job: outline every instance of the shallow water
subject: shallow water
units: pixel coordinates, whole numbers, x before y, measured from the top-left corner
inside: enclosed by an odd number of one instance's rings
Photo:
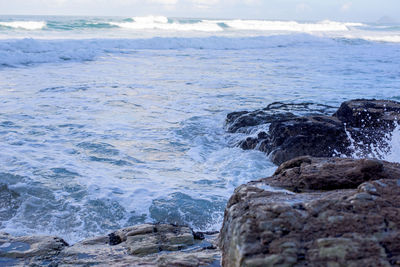
[[[223,127],[226,114],[233,111],[261,108],[276,100],[290,103],[311,102],[339,106],[341,102],[355,98],[371,98],[400,100],[400,44],[287,33],[279,36],[193,37],[157,37],[149,39],[115,39],[107,38],[64,40],[36,39],[6,39],[0,42],[0,58],[5,62],[0,69],[0,181],[0,196],[8,201],[0,207],[1,230],[17,234],[45,233],[58,235],[72,242],[121,227],[147,221],[159,221],[189,224],[198,230],[220,230],[225,203],[236,186],[251,180],[269,176],[276,168],[263,153],[256,151],[244,151],[234,146],[240,135],[227,133]],[[389,156],[392,161],[398,158],[394,149]],[[397,132],[393,138],[393,145],[397,140]]]

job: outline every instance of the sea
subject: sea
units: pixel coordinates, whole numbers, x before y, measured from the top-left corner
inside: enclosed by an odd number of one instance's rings
[[[127,17],[9,16],[0,16],[0,231],[18,235],[46,234],[59,236],[71,243],[96,235],[103,235],[122,227],[149,222],[162,222],[188,225],[199,231],[220,230],[227,201],[236,187],[249,181],[269,176],[277,169],[263,152],[252,150],[242,150],[236,146],[243,134],[226,132],[225,117],[230,112],[263,108],[272,102],[321,104],[337,107],[344,101],[359,98],[400,100],[400,23],[371,23],[352,21],[286,21],[226,19],[175,18],[160,16]],[[400,161],[400,130],[388,135],[392,146],[391,152],[380,157],[392,161]]]

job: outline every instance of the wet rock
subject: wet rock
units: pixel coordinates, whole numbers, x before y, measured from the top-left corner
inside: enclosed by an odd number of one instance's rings
[[[279,110],[279,106],[274,106],[251,112],[240,112],[228,114],[226,122],[228,131],[245,133],[251,135],[238,142],[238,146],[244,149],[257,149],[268,154],[272,162],[278,165],[286,161],[299,156],[309,155],[317,157],[351,156],[355,154],[359,157],[381,157],[391,149],[388,143],[388,136],[395,127],[400,116],[400,103],[394,101],[378,100],[352,100],[343,103],[339,109],[331,116],[325,113],[332,108],[321,109],[319,114],[309,116],[306,111],[290,113],[290,107],[296,111],[297,106],[285,106],[285,112]],[[254,125],[265,125],[256,131],[249,131]],[[315,114],[317,109],[306,106],[303,109],[310,108],[309,113]],[[262,129],[268,127],[268,131]],[[298,116],[299,112],[303,116]]]
[[[165,224],[144,224],[118,230],[111,235],[100,237],[85,240],[63,250],[58,259],[62,266],[85,266],[89,265],[120,266],[135,266],[139,265],[152,266],[206,266],[216,261],[219,261],[219,251],[216,249],[204,249],[204,246],[209,244],[209,242],[215,242],[216,236],[206,236],[204,241],[195,241],[193,233],[190,228],[183,226],[177,226]],[[109,246],[110,236],[117,237],[122,242],[112,246]]]
[[[282,112],[263,110],[258,110],[250,112],[246,111],[238,112],[231,113],[227,115],[227,119],[226,121],[229,126],[227,131],[232,132],[243,131],[245,128],[258,125],[279,121],[283,121],[291,119],[296,118],[296,116],[290,112],[280,113]]]
[[[341,121],[352,127],[363,128],[367,127],[378,128],[393,128],[395,124],[400,118],[400,103],[395,101],[385,100],[371,100],[360,99],[354,100],[343,102],[340,107],[333,116],[337,117]]]
[[[284,122],[272,123],[269,130],[270,136],[268,140],[268,146],[265,146],[266,150],[261,150],[270,155],[271,161],[276,164],[280,164],[295,157],[306,155],[311,155],[317,157],[331,157],[336,155],[347,154],[351,152],[349,149],[350,143],[344,128],[343,123],[334,117],[322,116],[315,116],[311,117],[302,117]]]
[[[245,111],[233,112],[228,114],[226,119],[226,123],[228,132],[247,132],[248,128],[254,126],[293,119],[301,115],[317,115],[328,114],[333,112],[334,107],[326,105],[306,102],[304,103],[291,103],[275,102],[270,104],[265,108],[253,111]]]
[[[291,160],[284,163],[277,169],[272,177],[260,180],[264,181],[270,185],[284,188],[292,191],[299,192],[314,190],[328,190],[354,188],[364,182],[393,177],[400,177],[400,164],[387,162],[374,159],[364,159],[336,158],[315,158],[308,156],[303,156]]]
[[[219,242],[222,253],[223,266],[384,266],[400,264],[400,251],[398,243],[400,234],[400,198],[399,165],[381,161],[341,159],[318,159],[304,157],[283,164],[272,177],[252,182],[237,188],[227,205]],[[295,194],[295,188],[305,192]],[[323,179],[330,186],[323,186]],[[283,187],[291,190],[280,189],[276,187]],[[339,185],[334,185],[336,179]]]
[[[368,100],[361,99],[344,102],[333,116],[335,116],[345,124],[349,134],[354,141],[352,145],[355,149],[355,154],[359,157],[371,157],[372,154],[375,157],[382,157],[389,152],[391,148],[388,142],[388,138],[397,125],[400,118],[400,103],[398,102],[386,100]]]
[[[35,263],[40,265],[44,265],[52,258],[58,255],[68,244],[61,238],[49,236],[33,236],[15,237],[5,233],[0,233],[0,262],[3,266],[12,265],[21,265],[21,266]]]
[[[187,227],[179,227],[171,225],[163,224],[153,226],[152,232],[141,233],[137,233],[135,230],[126,234],[126,240],[125,245],[129,253],[133,255],[142,256],[163,251],[176,251],[184,249],[194,244],[194,237],[191,229]]]
[[[108,235],[109,239],[109,245],[111,245],[111,246],[120,244],[122,242],[121,238],[113,233],[112,233]]]
[[[195,240],[193,232],[189,227],[164,224],[144,224],[118,230],[107,236],[102,236],[86,239],[73,245],[69,246],[59,238],[51,237],[16,237],[6,234],[0,235],[0,266],[24,266],[28,265],[37,266],[158,266],[208,266],[220,262],[220,252],[215,246],[217,235],[204,235],[204,240]]]

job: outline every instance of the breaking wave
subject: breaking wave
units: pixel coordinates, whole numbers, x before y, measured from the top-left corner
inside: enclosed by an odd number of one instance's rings
[[[31,30],[39,30],[45,28],[47,24],[46,23],[45,21],[12,21],[10,22],[0,22],[0,27],[4,27],[16,29]]]
[[[320,32],[343,31],[349,31],[351,27],[359,27],[365,25],[360,23],[347,23],[331,21],[327,20],[313,23],[302,23],[294,21],[280,21],[258,20],[213,20],[191,19],[182,19],[170,18],[163,16],[146,16],[142,17],[133,17],[117,21],[113,20],[101,20],[97,21],[89,20],[79,20],[75,19],[63,21],[12,21],[0,22],[0,26],[17,29],[34,30],[38,30],[46,28],[59,30],[63,29],[104,28],[116,27],[133,30],[152,30],[150,29],[173,31],[192,31],[215,32],[234,30],[267,31],[300,32]]]
[[[223,28],[219,26],[216,22],[210,21],[197,20],[193,21],[187,21],[171,20],[166,17],[162,16],[147,16],[145,17],[132,17],[131,21],[123,22],[110,22],[110,24],[122,28],[137,30],[144,30],[155,29],[159,30],[180,31],[195,31],[214,32],[223,31]]]
[[[228,30],[243,30],[262,31],[307,32],[313,32],[320,31],[324,32],[335,31],[349,31],[349,27],[364,26],[360,23],[346,23],[330,21],[328,20],[315,23],[301,23],[294,21],[279,21],[257,20],[187,20],[169,19],[163,16],[147,16],[145,17],[133,17],[129,22],[111,22],[109,24],[124,28],[139,30],[148,29],[184,31],[197,31],[214,32]]]
[[[303,32],[314,32],[319,31],[323,32],[338,31],[349,31],[349,27],[364,26],[360,23],[346,23],[331,21],[327,20],[315,23],[301,23],[294,21],[277,21],[255,20],[226,20],[220,22],[225,24],[231,28],[239,30],[245,30],[268,31],[280,31]]]

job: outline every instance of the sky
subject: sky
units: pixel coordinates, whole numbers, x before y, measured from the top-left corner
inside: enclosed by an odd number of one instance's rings
[[[161,15],[175,17],[214,18],[272,19],[293,20],[322,20],[327,19],[341,21],[351,21],[370,22],[376,21],[383,17],[389,17],[397,22],[400,11],[400,0],[0,0],[0,14],[5,15],[89,15],[129,16]]]

